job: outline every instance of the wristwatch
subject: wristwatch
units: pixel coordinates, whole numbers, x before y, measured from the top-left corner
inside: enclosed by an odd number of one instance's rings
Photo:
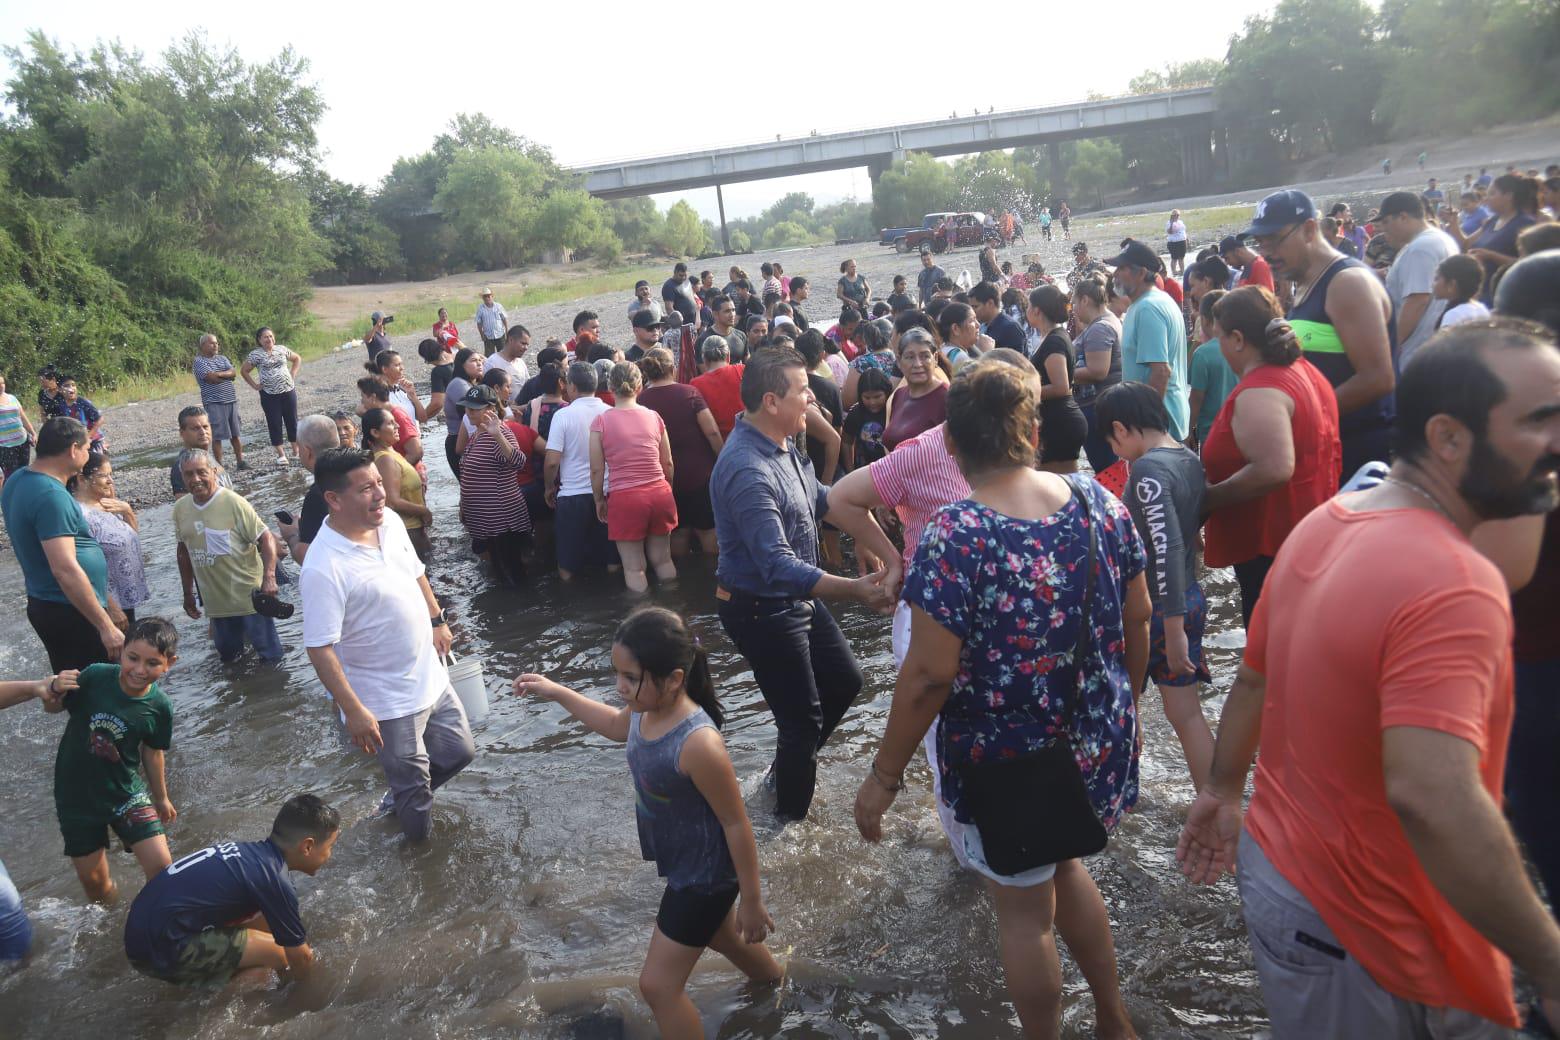
[[[431,625],[435,628],[447,625],[447,623],[444,612],[442,611],[430,618]]]

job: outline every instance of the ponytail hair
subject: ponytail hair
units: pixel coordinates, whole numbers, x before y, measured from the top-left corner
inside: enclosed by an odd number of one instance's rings
[[[620,626],[613,640],[632,654],[646,675],[662,680],[680,668],[684,673],[684,686],[690,698],[705,711],[718,729],[723,725],[724,717],[711,677],[707,655],[682,617],[664,608],[646,607],[634,611]]]
[[[387,363],[392,357],[398,359],[402,356],[397,351],[391,348],[387,348],[378,352],[373,359],[364,363],[364,369],[374,375],[381,375]],[[436,343],[432,340],[426,340],[425,343]]]
[[[1292,328],[1283,318],[1283,311],[1273,294],[1264,287],[1248,285],[1229,292],[1218,300],[1214,308],[1214,317],[1220,328],[1229,333],[1239,332],[1267,365],[1289,366],[1301,357],[1302,351]]]

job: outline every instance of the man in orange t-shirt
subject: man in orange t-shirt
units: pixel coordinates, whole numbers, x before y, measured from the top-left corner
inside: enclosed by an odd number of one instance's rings
[[[1192,880],[1210,881],[1236,861],[1243,909],[1275,1038],[1495,1038],[1516,1024],[1509,955],[1531,976],[1552,1015],[1560,1008],[1560,932],[1530,884],[1498,801],[1512,716],[1512,620],[1502,573],[1472,546],[1467,535],[1483,521],[1544,512],[1560,504],[1560,350],[1522,329],[1467,326],[1442,333],[1422,349],[1398,386],[1397,460],[1384,484],[1330,501],[1300,522],[1278,554],[1251,626],[1244,663],[1223,711],[1212,775],[1190,814],[1176,855]],[[1240,797],[1259,739],[1261,752],[1244,834],[1240,835]]]

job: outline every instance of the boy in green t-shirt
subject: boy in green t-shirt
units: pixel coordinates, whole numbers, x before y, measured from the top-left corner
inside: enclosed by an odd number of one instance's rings
[[[177,634],[172,624],[163,618],[138,619],[130,628],[118,664],[94,664],[80,671],[73,690],[64,683],[52,684],[45,700],[45,711],[70,713],[55,764],[54,796],[65,847],[89,900],[111,902],[116,894],[107,859],[109,828],[133,852],[149,880],[172,862],[163,827],[177,816],[167,795],[163,754],[171,745],[173,707],[156,682],[176,662]]]

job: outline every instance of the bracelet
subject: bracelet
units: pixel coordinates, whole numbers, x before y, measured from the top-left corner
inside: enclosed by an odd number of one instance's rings
[[[447,625],[447,621],[443,611],[441,611],[430,618],[431,625],[435,628]]]
[[[892,783],[884,779],[881,771],[874,761],[870,766],[870,772],[873,779],[886,790],[892,793],[896,793],[902,790],[904,787],[902,776],[896,781]]]
[[[48,693],[54,695],[58,695],[58,692],[55,687],[55,683],[59,675],[56,674],[51,676],[46,688]]]

